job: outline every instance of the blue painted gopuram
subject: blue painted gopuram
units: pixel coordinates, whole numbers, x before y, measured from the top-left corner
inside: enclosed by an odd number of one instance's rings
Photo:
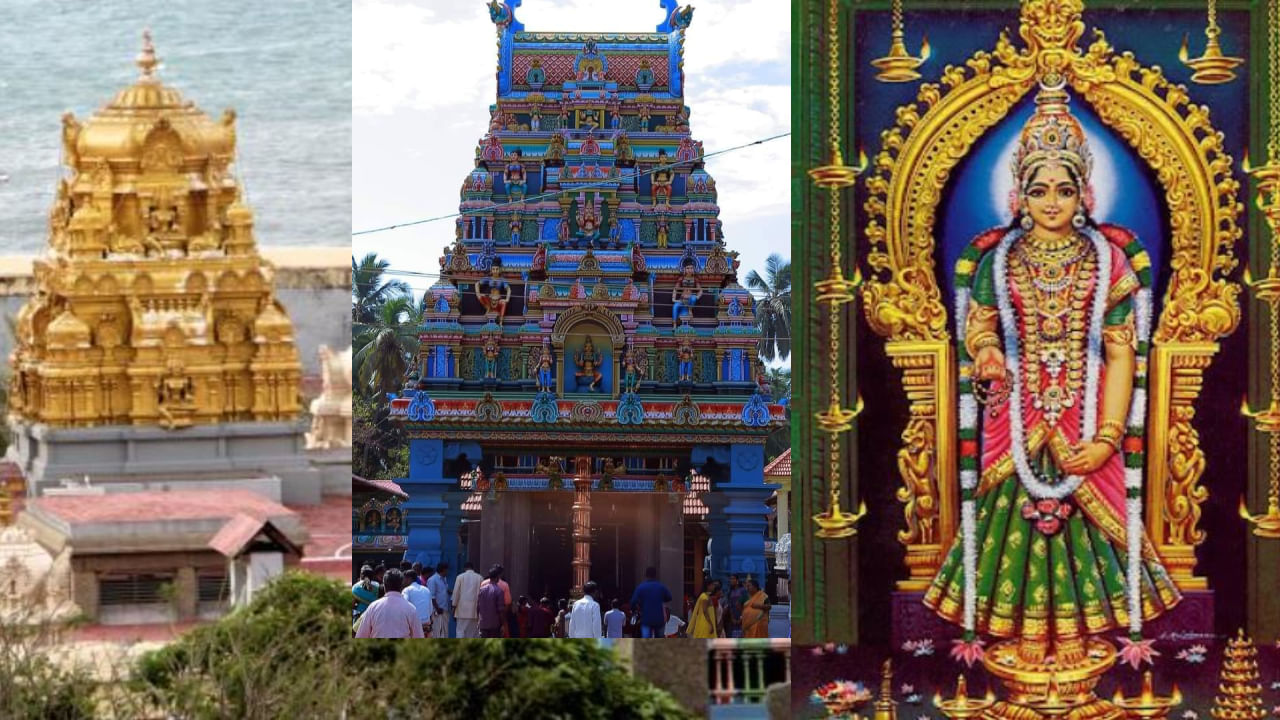
[[[409,477],[398,481],[407,495],[408,560],[451,563],[451,575],[468,559],[480,570],[501,562],[513,595],[564,597],[577,594],[588,578],[602,585],[604,598],[627,597],[650,565],[677,598],[701,591],[708,551],[710,575],[765,578],[766,501],[776,486],[764,484],[764,440],[783,420],[783,407],[771,403],[756,352],[758,337],[751,295],[737,282],[738,255],[726,247],[715,182],[704,167],[702,143],[691,134],[691,109],[684,105],[683,48],[692,14],[665,2],[663,23],[656,32],[596,33],[529,32],[515,19],[519,1],[490,5],[498,37],[497,95],[471,169],[462,178],[460,213],[452,246],[440,260],[440,280],[426,291],[420,354],[391,410],[410,438]]]

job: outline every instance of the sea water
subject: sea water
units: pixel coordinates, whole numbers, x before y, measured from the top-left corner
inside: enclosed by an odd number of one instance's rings
[[[47,218],[59,178],[69,171],[61,165],[61,114],[72,110],[82,122],[140,75],[134,61],[141,48],[141,30],[150,28],[159,61],[158,77],[217,121],[228,106],[237,112],[237,156],[234,170],[255,213],[256,233],[260,245],[343,245],[349,243],[351,184],[351,7],[349,0],[94,0],[3,0],[0,9],[0,255],[35,253],[47,245]]]

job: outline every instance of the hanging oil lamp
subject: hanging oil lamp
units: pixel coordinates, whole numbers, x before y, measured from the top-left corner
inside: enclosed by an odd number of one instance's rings
[[[909,82],[920,78],[917,68],[929,59],[931,52],[927,37],[923,38],[919,57],[910,55],[905,46],[902,14],[902,0],[892,0],[892,20],[891,43],[888,55],[874,59],[870,63],[880,71],[875,78],[882,82]]]
[[[1191,81],[1201,84],[1222,84],[1234,80],[1236,76],[1234,69],[1244,63],[1243,58],[1224,55],[1219,42],[1221,30],[1217,24],[1216,11],[1216,0],[1208,0],[1208,21],[1205,31],[1207,40],[1203,56],[1189,59],[1188,38],[1185,34],[1179,54],[1179,60],[1193,70]]]

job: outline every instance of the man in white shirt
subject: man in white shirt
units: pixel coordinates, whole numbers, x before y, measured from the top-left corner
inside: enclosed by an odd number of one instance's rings
[[[479,638],[479,633],[477,604],[482,577],[474,571],[472,563],[468,561],[464,565],[464,572],[459,575],[455,581],[452,597],[454,616],[457,620],[456,637],[461,638]]]
[[[432,633],[433,607],[433,596],[429,587],[420,583],[420,579],[418,573],[412,569],[404,573],[405,587],[400,594],[413,605],[417,612],[418,618],[422,625],[424,634],[430,637]]]
[[[596,581],[588,581],[584,587],[584,595],[572,605],[568,619],[568,638],[588,638],[597,639],[602,637],[602,627],[600,607],[593,597],[598,588]]]
[[[606,637],[611,638],[622,638],[625,621],[625,614],[619,608],[620,600],[616,598],[611,601],[611,610],[605,613],[604,620],[604,627],[606,631]]]
[[[393,568],[387,570],[384,576],[385,596],[373,602],[361,617],[356,635],[357,638],[424,638],[423,629],[416,609],[400,592],[403,586],[403,577],[398,569]]]
[[[435,609],[432,627],[431,638],[449,638],[450,602],[447,577],[449,566],[447,562],[441,562],[436,567],[436,573],[424,581],[431,593]]]

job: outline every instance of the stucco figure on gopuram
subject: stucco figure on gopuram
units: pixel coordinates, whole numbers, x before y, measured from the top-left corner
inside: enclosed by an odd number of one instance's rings
[[[258,254],[251,211],[231,170],[236,150],[236,114],[231,109],[212,119],[157,76],[158,59],[149,35],[144,35],[137,80],[87,119],[62,116],[64,178],[59,178],[48,225],[49,250],[34,262],[35,292],[16,316],[16,348],[10,359],[9,418],[15,441],[11,454],[20,464],[33,492],[67,477],[105,480],[219,471],[233,474],[288,465],[281,477],[302,471],[300,416],[300,367],[292,323],[273,292],[273,267]]]
[[[513,592],[559,597],[595,578],[610,593],[633,587],[648,564],[673,591],[701,581],[701,572],[685,574],[685,556],[701,565],[709,535],[713,575],[735,572],[764,581],[768,566],[764,552],[765,502],[774,488],[763,480],[764,440],[784,416],[760,385],[752,295],[739,284],[737,254],[726,247],[714,181],[704,166],[702,142],[692,134],[697,114],[684,104],[683,48],[692,11],[668,8],[657,32],[593,33],[529,32],[515,19],[516,3],[492,3],[498,50],[497,94],[472,167],[462,180],[460,214],[437,282],[425,292],[420,352],[390,413],[404,423],[410,440],[409,477],[399,483],[408,494],[409,558],[426,562],[503,562]],[[605,537],[591,536],[600,522],[619,526]],[[464,515],[469,518],[465,547],[458,534]],[[710,484],[691,495],[694,475]]]

